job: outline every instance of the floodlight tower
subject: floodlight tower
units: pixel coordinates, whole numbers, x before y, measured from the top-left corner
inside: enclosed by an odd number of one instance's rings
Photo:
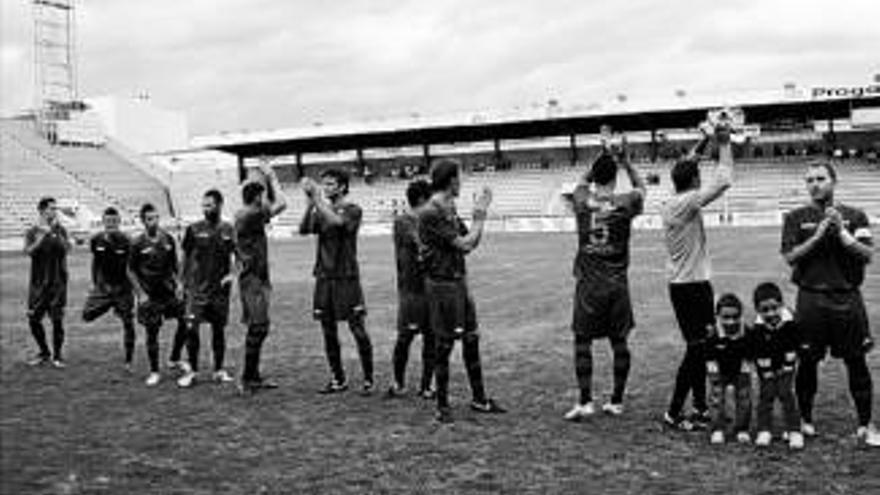
[[[75,40],[75,0],[32,0],[34,19],[35,107],[39,123],[66,118],[67,113],[74,105],[77,99],[76,47]]]

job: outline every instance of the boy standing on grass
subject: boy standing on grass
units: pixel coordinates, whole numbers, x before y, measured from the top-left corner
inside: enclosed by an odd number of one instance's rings
[[[804,448],[804,439],[800,429],[799,417],[794,390],[794,377],[797,360],[798,338],[798,330],[791,312],[784,306],[782,292],[776,284],[768,282],[758,285],[754,291],[753,300],[757,316],[751,335],[753,351],[759,382],[759,401],[757,411],[758,432],[755,442],[757,446],[768,446],[773,438],[771,432],[773,408],[777,398],[781,404],[783,411],[784,431],[788,434],[789,448],[794,449]]]
[[[709,327],[709,335],[705,342],[706,356],[706,367],[710,389],[711,432],[709,441],[713,444],[723,444],[725,440],[727,393],[728,387],[733,387],[735,412],[734,429],[738,443],[750,443],[749,427],[751,412],[751,377],[749,360],[750,348],[746,328],[743,322],[743,304],[735,294],[725,293],[716,302],[716,324]]]

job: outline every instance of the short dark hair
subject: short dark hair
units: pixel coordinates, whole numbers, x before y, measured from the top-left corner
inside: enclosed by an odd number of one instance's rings
[[[742,314],[743,310],[743,306],[741,300],[735,294],[731,293],[723,293],[718,299],[715,306],[715,310],[716,314],[719,314],[722,308],[734,308],[738,310],[739,314]]]
[[[349,190],[350,176],[347,172],[341,169],[335,168],[324,170],[320,175],[321,178],[331,177],[336,181],[337,185],[343,187],[343,194],[348,194]]]
[[[157,211],[157,208],[151,203],[144,203],[140,209],[140,216],[141,220],[144,220],[147,214],[151,212]]]
[[[593,182],[599,185],[606,185],[612,182],[617,177],[617,163],[613,156],[607,153],[602,153],[594,162],[588,174],[588,179]]]
[[[756,287],[753,293],[753,302],[756,309],[760,302],[772,299],[781,303],[783,302],[783,296],[779,286],[771,282],[763,282]]]
[[[50,196],[46,196],[41,198],[38,202],[37,207],[38,211],[42,213],[44,211],[52,204],[56,202],[55,198]]]
[[[411,182],[407,187],[406,194],[409,205],[414,208],[418,206],[428,199],[431,195],[431,185],[425,180],[419,179]]]
[[[434,191],[441,191],[447,189],[451,183],[453,179],[458,178],[460,171],[460,163],[456,160],[447,158],[443,158],[436,161],[432,164],[430,172],[431,182],[431,189]]]
[[[203,196],[212,198],[218,205],[222,205],[224,201],[224,197],[220,191],[212,188],[205,192]]]
[[[681,192],[690,189],[693,185],[700,172],[699,167],[699,160],[694,158],[682,158],[674,164],[670,174],[676,192]]]
[[[116,208],[112,206],[108,206],[103,212],[104,217],[105,216],[119,216],[119,212]]]
[[[255,200],[261,196],[265,190],[265,187],[261,182],[252,181],[245,184],[242,189],[242,199],[244,204],[247,205],[253,204]]]
[[[809,163],[807,168],[825,168],[833,182],[837,182],[837,175],[836,170],[829,160],[817,160]]]

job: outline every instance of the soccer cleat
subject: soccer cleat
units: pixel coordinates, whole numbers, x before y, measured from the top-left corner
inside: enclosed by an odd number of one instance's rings
[[[160,381],[160,374],[156,372],[151,372],[148,376],[145,381],[146,386],[151,387],[158,385]]]
[[[609,402],[602,405],[602,411],[609,415],[615,416],[619,416],[623,414],[624,408],[622,403],[613,403]]]
[[[747,444],[751,443],[751,438],[749,433],[745,431],[741,431],[737,433],[736,438],[737,442],[741,444]]]
[[[665,425],[676,430],[689,432],[694,430],[694,425],[686,418],[679,416],[675,417],[666,412],[663,417],[663,421]]]
[[[67,367],[65,361],[59,358],[56,358],[51,361],[52,366],[57,369],[63,369]]]
[[[506,413],[507,411],[501,406],[493,399],[488,399],[483,402],[472,401],[470,405],[471,409],[479,413],[496,414]]]
[[[371,396],[374,388],[374,384],[372,380],[364,380],[360,393],[360,395],[365,396]]]
[[[593,402],[589,402],[583,405],[577,404],[570,410],[564,415],[564,419],[568,421],[578,421],[584,418],[586,418],[595,414],[595,407]]]
[[[720,430],[716,430],[711,433],[710,438],[710,443],[716,445],[723,444],[725,441],[725,436],[724,432]]]
[[[234,382],[234,378],[224,369],[216,370],[212,375],[212,381],[219,383],[227,383]]]
[[[197,374],[193,372],[187,365],[186,370],[182,376],[177,380],[177,385],[181,388],[188,388],[192,386],[194,382]]]
[[[759,447],[765,447],[769,446],[772,440],[772,434],[768,431],[759,431],[756,437],[755,445]]]
[[[29,366],[40,366],[48,362],[49,362],[49,356],[45,355],[37,355],[30,358],[25,362]]]
[[[802,433],[798,431],[793,431],[789,433],[788,440],[789,448],[793,450],[799,450],[804,448],[804,437]]]
[[[244,396],[248,396],[253,395],[257,391],[259,387],[257,382],[251,381],[247,381],[243,380],[237,384],[237,390],[239,395]]]
[[[325,395],[337,393],[347,390],[348,386],[345,381],[338,381],[334,379],[329,381],[325,386],[318,391],[319,394],[323,394]]]
[[[880,447],[880,431],[872,424],[864,426],[857,427],[856,436],[859,442],[871,447]]]
[[[817,436],[817,432],[815,427],[812,423],[806,422],[801,423],[801,432],[804,436],[809,437],[813,437]]]
[[[182,371],[183,367],[183,362],[180,360],[169,360],[167,364],[167,368],[171,371]]]
[[[278,383],[268,379],[261,378],[254,382],[255,387],[262,390],[270,390],[279,388]]]
[[[694,429],[702,429],[708,427],[712,420],[711,414],[708,410],[702,410],[702,411],[695,409],[690,414],[688,417],[689,420],[694,427]]]
[[[450,424],[454,422],[451,410],[449,407],[442,407],[437,410],[435,417],[436,421],[443,424]]]
[[[426,400],[433,400],[436,396],[436,392],[434,389],[428,388],[429,389],[424,389],[420,391],[418,395],[423,399]]]

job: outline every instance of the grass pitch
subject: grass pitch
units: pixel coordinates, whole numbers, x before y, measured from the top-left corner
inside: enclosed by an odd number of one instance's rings
[[[821,435],[799,453],[790,453],[781,442],[764,451],[741,445],[709,446],[705,433],[674,433],[659,426],[683,349],[668,299],[664,277],[664,253],[658,232],[636,232],[630,274],[637,327],[632,336],[633,366],[622,418],[599,416],[575,425],[560,418],[576,398],[569,324],[574,283],[570,270],[576,242],[573,234],[489,234],[480,249],[469,258],[470,281],[478,308],[485,379],[490,393],[511,409],[506,415],[488,417],[473,414],[466,408],[469,393],[458,350],[453,356],[451,390],[457,423],[439,427],[432,419],[433,405],[414,397],[388,401],[379,393],[365,399],[353,392],[327,397],[315,393],[328,377],[319,327],[310,317],[314,244],[305,239],[275,243],[270,250],[274,286],[273,325],[264,349],[264,371],[282,386],[247,399],[236,396],[234,387],[202,382],[191,390],[178,390],[166,371],[157,389],[143,386],[146,368],[142,328],[138,329],[137,370],[133,376],[122,372],[121,327],[112,315],[86,326],[78,318],[88,284],[88,253],[72,254],[68,314],[67,369],[27,368],[22,361],[33,346],[24,317],[28,260],[22,255],[2,256],[0,423],[0,490],[3,494],[54,493],[256,494],[307,493],[774,493],[880,493],[880,451],[856,447],[852,434],[856,423],[841,362],[827,361],[822,365],[816,415]],[[748,302],[751,289],[761,280],[781,282],[791,303],[794,292],[778,250],[778,229],[725,229],[709,231],[717,292],[732,290]],[[389,383],[396,299],[390,238],[361,238],[361,264],[380,391]],[[870,266],[864,292],[871,321],[880,323],[880,263]],[[239,307],[236,295],[228,338],[228,363],[240,371],[244,329],[237,322]],[[611,389],[610,351],[604,342],[594,343],[596,392]],[[360,375],[353,341],[343,325],[341,330],[347,374],[357,386]],[[419,340],[411,351],[408,379],[417,383]],[[168,323],[162,332],[162,357],[166,360],[174,325]],[[209,331],[203,327],[202,364],[210,363]],[[880,358],[875,351],[868,360],[876,382],[880,380]]]

